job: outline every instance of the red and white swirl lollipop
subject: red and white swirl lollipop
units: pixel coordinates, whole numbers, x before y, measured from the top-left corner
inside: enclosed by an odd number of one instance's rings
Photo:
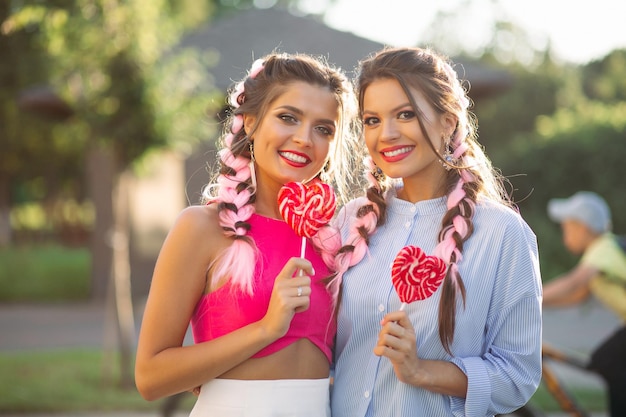
[[[423,300],[431,296],[438,288],[445,277],[447,267],[444,261],[440,258],[426,255],[421,248],[414,246],[407,246],[399,251],[393,263],[392,270],[392,282],[402,303],[400,310],[403,310],[406,304],[419,300]]]
[[[312,237],[324,226],[331,220],[335,212],[336,206],[336,198],[333,188],[329,185],[320,181],[315,181],[309,184],[305,184],[298,182],[289,182],[282,187],[278,194],[279,211],[284,219],[293,229],[297,235],[302,237],[301,257],[304,258],[306,239]]]

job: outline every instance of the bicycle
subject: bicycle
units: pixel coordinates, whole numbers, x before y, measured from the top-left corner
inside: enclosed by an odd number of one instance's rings
[[[561,411],[565,412],[574,417],[591,417],[591,413],[582,407],[571,392],[561,381],[558,377],[552,366],[552,362],[562,363],[584,371],[588,373],[594,373],[587,368],[587,364],[584,360],[568,354],[544,342],[542,346],[542,382],[551,396],[555,399]],[[522,417],[544,417],[547,415],[535,406],[527,404],[519,409],[509,414],[509,416]]]

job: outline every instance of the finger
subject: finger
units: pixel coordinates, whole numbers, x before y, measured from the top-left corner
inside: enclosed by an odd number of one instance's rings
[[[389,323],[380,331],[377,342],[377,345],[390,347],[396,350],[401,344],[403,339],[407,334],[406,329],[394,323]]]
[[[387,324],[388,323],[397,322],[404,326],[405,325],[410,322],[407,315],[405,311],[396,311],[388,313],[384,316],[381,322],[383,326]]]
[[[277,278],[279,280],[289,279],[299,275],[298,273],[300,270],[304,272],[303,276],[307,276],[307,277],[315,275],[311,262],[303,258],[298,258],[294,257],[289,259],[281,271],[281,272]]]

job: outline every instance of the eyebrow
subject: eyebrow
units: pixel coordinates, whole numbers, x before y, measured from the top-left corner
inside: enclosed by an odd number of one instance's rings
[[[301,116],[304,115],[304,112],[298,108],[290,105],[285,105],[277,107],[277,109],[281,109],[288,110]],[[329,119],[320,119],[319,122],[330,125],[335,126],[336,122],[335,120]]]
[[[391,110],[392,113],[395,112],[399,111],[405,107],[409,106],[412,110],[413,109],[410,103],[411,102],[407,102],[400,105],[399,105],[392,109]],[[363,112],[363,114],[375,114],[378,112],[374,112],[370,110],[364,109]]]

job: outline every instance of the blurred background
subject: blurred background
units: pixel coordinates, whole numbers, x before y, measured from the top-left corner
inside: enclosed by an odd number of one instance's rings
[[[136,328],[160,245],[181,208],[198,203],[202,186],[210,182],[227,87],[244,75],[254,59],[274,50],[320,54],[352,75],[358,60],[386,45],[432,46],[458,62],[455,68],[466,81],[479,123],[480,139],[494,163],[510,181],[509,190],[524,217],[538,236],[544,281],[572,266],[576,260],[562,247],[559,226],[546,219],[547,199],[568,196],[579,190],[592,190],[604,196],[612,210],[615,233],[626,234],[626,97],[626,30],[621,29],[626,7],[611,0],[583,1],[565,11],[562,1],[451,0],[435,2],[403,0],[100,0],[1,0],[0,5],[0,306],[85,303],[104,307],[105,327],[113,329],[94,358],[119,367],[111,379],[132,392],[132,361]],[[30,411],[63,406],[27,401],[27,395],[13,394],[0,401],[0,411]],[[0,356],[0,369],[21,374],[32,357]],[[3,393],[16,384],[0,381]],[[91,370],[96,381],[102,377],[97,368]],[[144,407],[132,398],[128,407]],[[37,358],[48,364],[56,360]]]

